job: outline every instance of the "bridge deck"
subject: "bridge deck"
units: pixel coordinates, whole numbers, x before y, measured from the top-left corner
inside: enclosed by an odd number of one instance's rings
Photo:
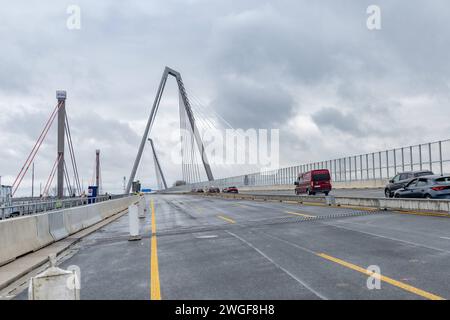
[[[151,274],[154,286],[160,284],[161,299],[427,299],[450,298],[450,222],[449,218],[398,214],[389,212],[367,211],[328,207],[204,198],[193,196],[170,195],[160,196],[150,196],[154,203],[158,264],[151,263],[152,226],[150,214],[141,224],[142,241],[128,242],[128,217],[124,216],[82,240],[72,248],[73,256],[62,263],[63,269],[75,264],[81,268],[81,299],[151,299]],[[363,272],[370,265],[378,266],[383,277],[380,290],[369,290],[366,283],[369,276]],[[27,298],[23,292],[17,299]]]

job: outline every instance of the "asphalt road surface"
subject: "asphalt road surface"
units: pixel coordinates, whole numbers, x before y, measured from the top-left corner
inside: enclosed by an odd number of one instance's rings
[[[81,299],[88,299],[338,299],[450,299],[450,218],[387,212],[288,204],[271,202],[241,201],[183,195],[152,195],[154,221],[151,210],[141,225],[142,241],[128,242],[128,216],[126,215],[82,240],[72,250],[74,255],[62,264],[62,269],[74,264],[81,269]],[[372,271],[379,272],[381,276],[370,276]],[[26,295],[22,293],[17,299],[25,299]]]

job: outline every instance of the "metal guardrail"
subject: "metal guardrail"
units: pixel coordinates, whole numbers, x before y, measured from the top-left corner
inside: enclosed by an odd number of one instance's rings
[[[187,191],[193,188],[203,188],[211,186],[224,187],[236,185],[237,187],[252,186],[289,185],[297,179],[298,174],[317,169],[328,169],[331,173],[333,182],[345,182],[390,179],[400,172],[406,171],[425,170],[430,170],[437,174],[443,174],[450,171],[450,139],[438,141],[369,153],[310,163],[278,169],[273,171],[256,173],[215,180],[211,182],[202,182],[190,184],[184,186],[171,188],[165,191],[178,191],[182,190]]]
[[[107,196],[100,196],[93,198],[82,197],[62,199],[63,200],[55,199],[53,200],[43,199],[36,201],[22,201],[12,204],[8,206],[0,206],[0,218],[2,220],[18,216],[29,215],[47,212],[49,211],[69,208],[76,207],[89,204],[103,202],[109,200],[121,198],[126,195],[109,195]]]

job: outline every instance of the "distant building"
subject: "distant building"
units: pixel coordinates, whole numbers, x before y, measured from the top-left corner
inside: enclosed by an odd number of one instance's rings
[[[141,190],[141,184],[139,180],[138,181],[134,181],[132,184],[132,193],[139,193]]]
[[[11,200],[12,188],[11,186],[0,185],[0,206],[4,205],[7,206],[11,204]]]
[[[186,185],[186,181],[179,180],[175,182],[173,186],[175,187],[179,186],[183,186]]]

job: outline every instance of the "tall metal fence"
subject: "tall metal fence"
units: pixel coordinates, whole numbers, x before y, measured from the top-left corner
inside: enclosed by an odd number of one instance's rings
[[[259,186],[293,184],[299,173],[302,173],[317,169],[329,169],[334,182],[347,182],[369,180],[379,180],[390,179],[400,172],[422,170],[430,170],[437,174],[441,174],[450,173],[450,139],[369,153],[303,164],[296,166],[288,167],[268,172],[261,172],[220,179],[210,182],[202,182],[171,189],[176,190],[195,188],[203,188],[211,186],[223,187],[228,186]]]

